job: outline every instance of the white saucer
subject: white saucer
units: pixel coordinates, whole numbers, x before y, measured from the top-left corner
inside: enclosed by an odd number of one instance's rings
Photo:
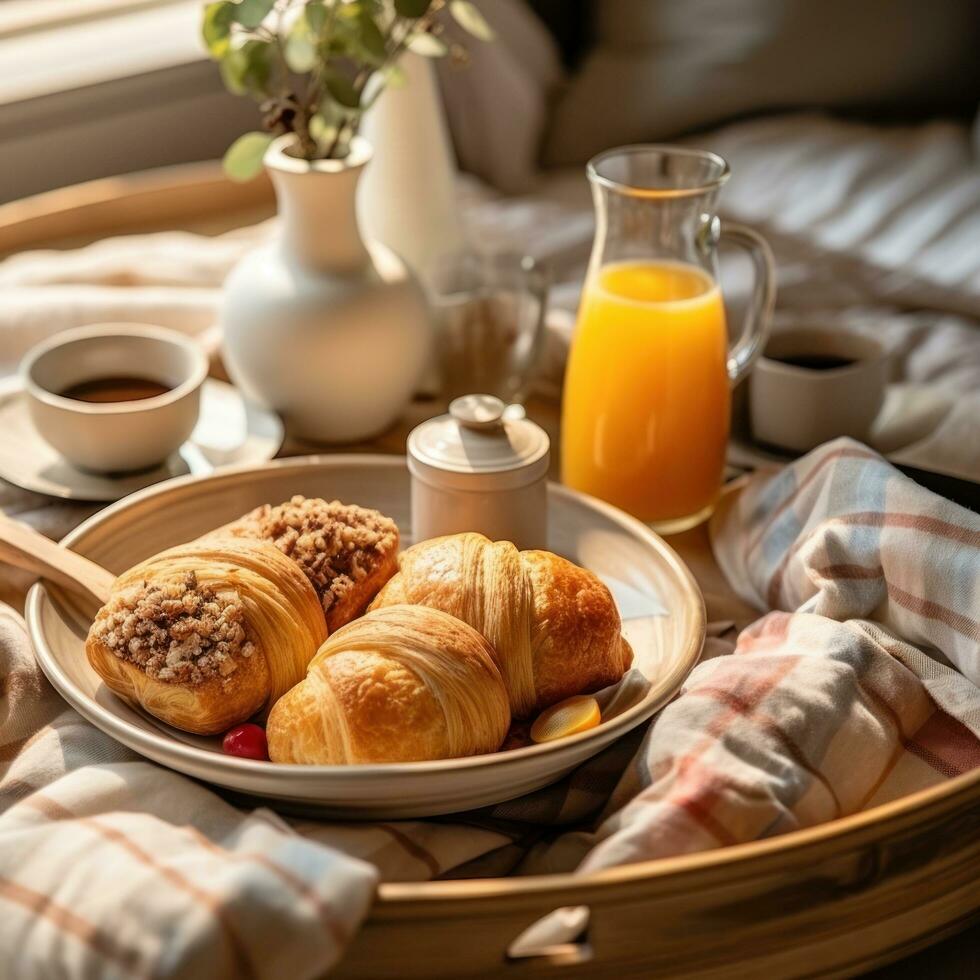
[[[72,466],[41,438],[33,426],[18,378],[14,377],[0,381],[0,478],[28,490],[59,498],[86,501],[114,501],[136,491],[176,476],[210,474],[217,466],[260,463],[272,458],[281,447],[284,433],[281,421],[274,413],[246,401],[232,385],[208,378],[202,389],[200,418],[190,440],[160,466],[148,471],[115,476],[87,473]]]

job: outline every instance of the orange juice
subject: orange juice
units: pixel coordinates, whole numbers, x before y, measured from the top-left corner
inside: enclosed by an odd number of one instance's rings
[[[692,265],[677,262],[631,261],[603,265],[586,285],[565,379],[562,431],[562,476],[564,483],[618,505],[643,520],[669,530],[690,526],[709,514],[720,492],[729,426],[730,404],[726,323],[720,290],[709,274]]]

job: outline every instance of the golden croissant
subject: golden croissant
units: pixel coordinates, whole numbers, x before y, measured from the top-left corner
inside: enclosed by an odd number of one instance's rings
[[[595,691],[618,681],[632,662],[632,649],[622,636],[620,616],[608,589],[594,574],[558,556],[546,551],[519,551],[509,542],[492,542],[480,534],[469,532],[424,541],[408,549],[399,558],[399,572],[387,582],[371,605],[372,610],[395,604],[418,604],[440,609],[471,625],[489,640],[509,694],[512,716],[524,719],[571,695]]]
[[[270,706],[305,675],[307,665],[332,626],[341,625],[361,612],[373,593],[394,570],[398,536],[394,523],[376,512],[315,499],[295,498],[279,507],[258,509],[234,524],[144,561],[118,578],[108,602],[98,614],[85,644],[89,662],[112,691],[137,703],[158,718],[181,729],[200,734],[218,733]]]
[[[459,757],[496,751],[503,741],[511,723],[506,690],[486,639],[474,629],[444,612],[419,606],[394,605],[372,612],[342,628],[325,641],[309,665],[306,677],[275,703],[267,722],[268,752],[273,762],[318,764],[389,763]]]

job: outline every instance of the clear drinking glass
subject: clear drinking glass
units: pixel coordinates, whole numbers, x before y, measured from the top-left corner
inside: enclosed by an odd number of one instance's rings
[[[431,298],[436,324],[436,355],[442,382],[442,394],[449,399],[472,393],[492,394],[507,403],[520,402],[525,396],[542,347],[548,287],[547,273],[530,257],[512,253],[492,253],[465,252],[446,259],[437,265],[431,279]]]
[[[666,534],[693,526],[710,515],[722,486],[730,413],[730,386],[743,376],[766,342],[774,299],[775,280],[771,253],[765,241],[751,229],[718,220],[715,199],[729,175],[728,163],[713,153],[678,148],[643,145],[610,150],[596,157],[586,166],[596,213],[596,233],[565,378],[562,427],[562,475],[564,483],[618,505]],[[745,249],[754,262],[756,280],[744,323],[735,344],[729,349],[724,309],[718,284],[716,246],[723,239]]]

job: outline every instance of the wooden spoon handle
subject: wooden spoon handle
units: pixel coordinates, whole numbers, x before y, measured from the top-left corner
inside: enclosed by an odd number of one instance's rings
[[[112,573],[88,559],[57,544],[25,524],[0,514],[0,562],[4,562],[34,573],[55,584],[85,597],[94,597],[100,606],[106,603],[115,578]]]

